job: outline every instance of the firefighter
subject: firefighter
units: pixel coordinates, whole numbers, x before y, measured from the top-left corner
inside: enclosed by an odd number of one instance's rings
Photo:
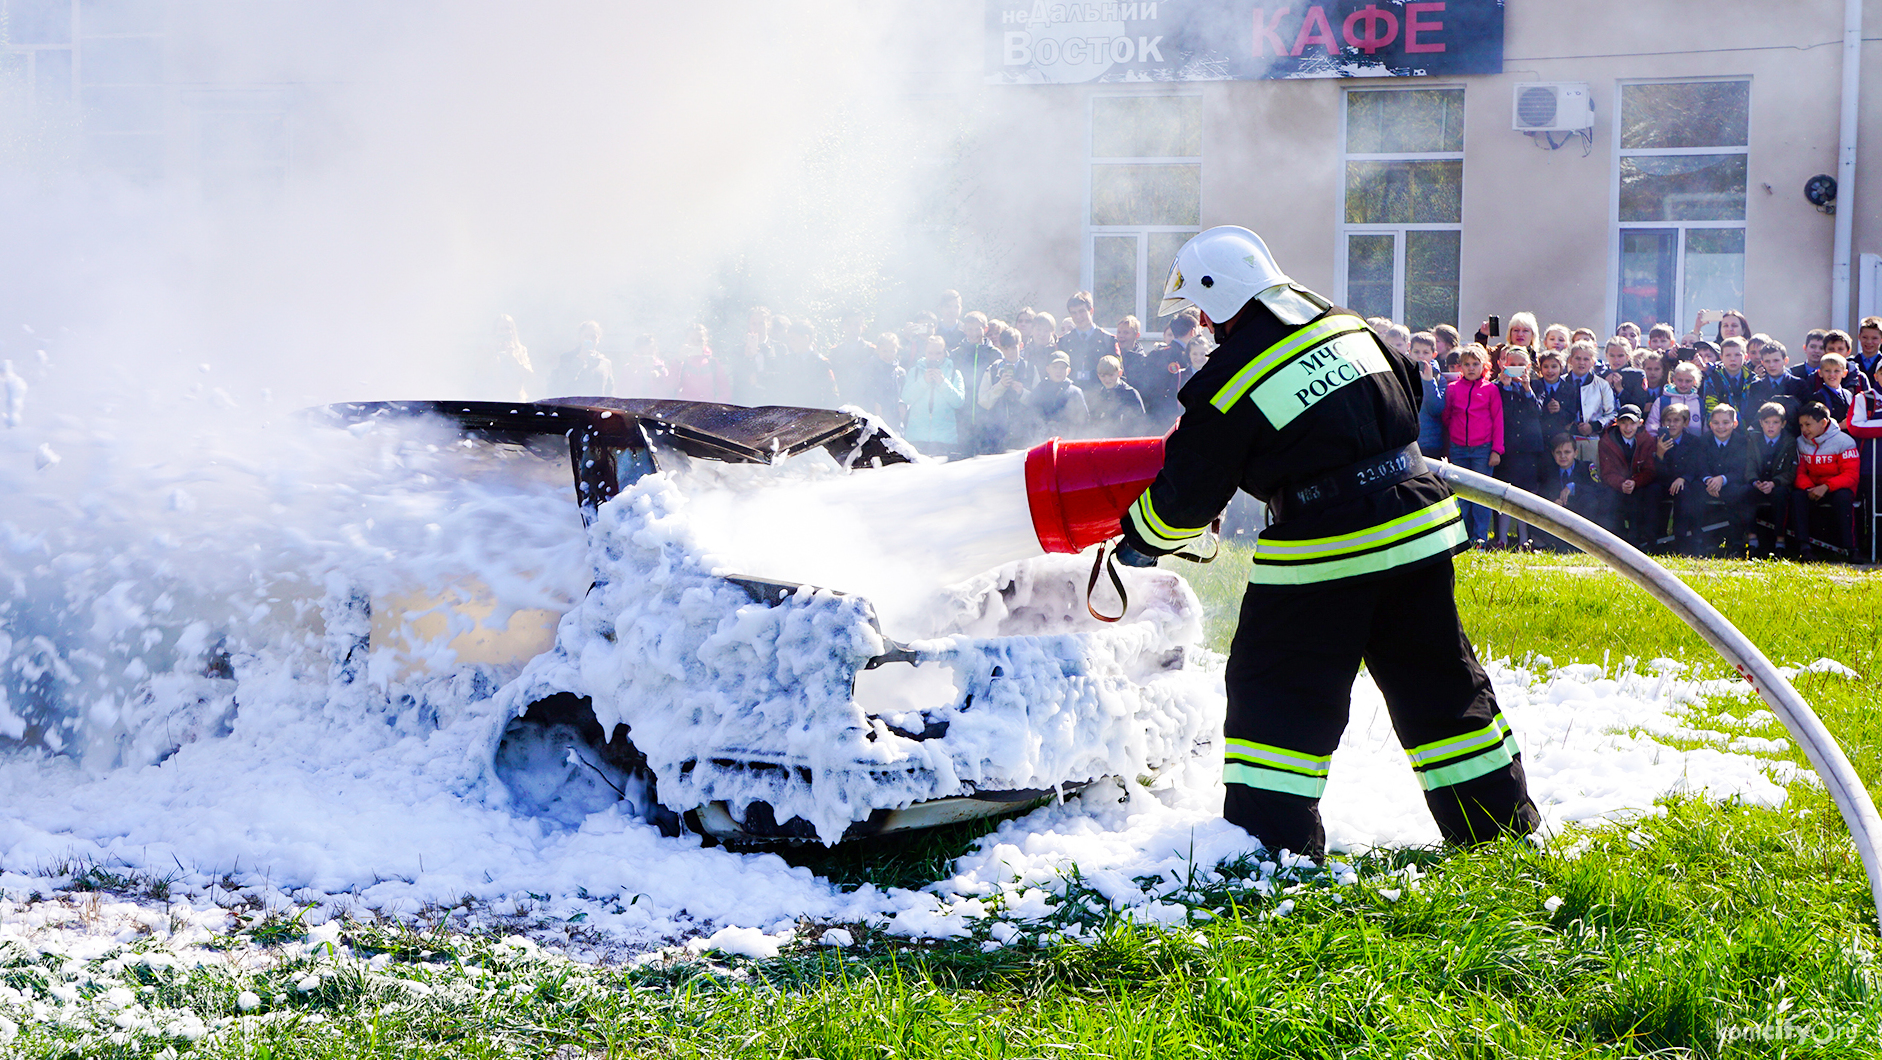
[[[1270,524],[1255,541],[1252,569],[1226,669],[1225,816],[1272,849],[1323,857],[1326,839],[1318,807],[1332,754],[1348,720],[1351,688],[1362,660],[1378,685],[1433,816],[1448,843],[1469,844],[1532,831],[1540,821],[1527,789],[1518,746],[1456,613],[1452,555],[1468,546],[1457,501],[1418,451],[1420,381],[1415,363],[1385,346],[1359,316],[1290,281],[1256,233],[1232,225],[1202,231],[1180,248],[1169,274],[1160,315],[1195,307],[1220,344],[1180,393],[1182,416],[1166,441],[1163,470],[1121,520],[1120,562],[1146,567],[1202,535],[1240,487],[1269,506]]]

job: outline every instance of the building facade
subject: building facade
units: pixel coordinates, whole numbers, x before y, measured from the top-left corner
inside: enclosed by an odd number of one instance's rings
[[[1854,212],[1851,301],[1839,314],[1831,306],[1834,215],[1805,197],[1811,177],[1837,174],[1846,5],[1840,0],[1805,0],[1779,5],[1742,0],[1678,0],[1648,5],[1611,0],[1505,0],[1492,72],[1383,76],[1388,70],[1289,69],[1276,79],[1042,81],[1051,74],[991,76],[975,91],[994,136],[1025,141],[1028,194],[982,200],[1010,202],[1011,211],[988,219],[990,233],[1016,233],[1045,291],[1093,289],[1103,317],[1152,316],[1172,253],[1189,234],[1217,223],[1254,228],[1296,279],[1353,308],[1423,327],[1450,322],[1468,335],[1485,316],[1531,309],[1541,321],[1591,327],[1604,336],[1622,321],[1675,323],[1683,334],[1701,310],[1742,309],[1754,327],[1797,347],[1803,332],[1882,310],[1874,289],[1882,237],[1882,202],[1863,179],[1839,189],[1833,208]],[[1307,5],[1254,7],[1221,0],[1226,51],[1315,50],[1324,35],[1379,34],[1356,5]],[[1869,116],[1882,111],[1882,1],[1868,0],[1856,173],[1882,173],[1882,139]],[[1586,129],[1534,132],[1521,125],[1558,125],[1535,108],[1552,99],[1585,115]],[[1395,30],[1412,19],[1442,20],[1444,4],[1383,3]],[[986,52],[993,53],[1016,28],[989,15]]]
[[[296,18],[305,19],[306,11],[288,7],[288,19],[262,5],[234,3],[172,3],[167,0],[0,0],[0,80],[11,118],[27,118],[43,135],[71,137],[70,153],[88,165],[142,183],[167,182],[210,202],[271,203],[283,195],[291,161],[290,113],[304,94],[307,70],[289,74],[279,58],[292,52]]]
[[[1882,113],[1882,0],[1865,0],[1855,173],[1833,202],[1854,224],[1848,304],[1831,305],[1834,216],[1804,194],[1812,177],[1838,174],[1846,5],[1844,0],[1661,0],[1331,0],[1181,0],[1064,4],[1033,0],[941,0],[905,5],[890,47],[912,90],[911,122],[951,112],[974,146],[957,153],[964,230],[933,237],[971,241],[1047,308],[1075,289],[1094,290],[1103,321],[1134,313],[1149,323],[1173,251],[1198,229],[1231,222],[1255,229],[1297,280],[1357,309],[1424,327],[1448,321],[1468,334],[1485,316],[1530,309],[1541,319],[1611,331],[1620,321],[1692,323],[1699,310],[1742,309],[1755,327],[1795,346],[1803,331],[1882,311],[1882,201],[1862,175],[1882,173],[1882,137],[1867,116]],[[65,128],[89,164],[172,189],[176,201],[265,209],[346,142],[334,88],[353,76],[357,45],[330,28],[349,19],[371,40],[374,5],[200,0],[1,0],[0,82],[14,114],[69,115]],[[1588,117],[1581,128],[1518,129],[1548,99]],[[970,287],[959,262],[910,283]],[[829,61],[851,61],[853,41],[832,34]]]

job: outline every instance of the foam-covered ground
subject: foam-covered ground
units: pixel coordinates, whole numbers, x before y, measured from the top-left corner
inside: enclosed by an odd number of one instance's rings
[[[148,431],[107,430],[69,416],[0,436],[0,587],[0,938],[58,951],[137,931],[140,917],[64,917],[78,875],[91,867],[169,886],[164,923],[185,934],[235,926],[220,907],[238,901],[251,912],[305,906],[308,925],[346,914],[451,918],[458,927],[521,929],[578,957],[621,957],[689,939],[763,953],[807,923],[873,923],[912,936],[959,935],[990,909],[1021,920],[1044,910],[1071,870],[1132,916],[1171,918],[1175,879],[1252,852],[1250,837],[1219,821],[1219,760],[1207,753],[1165,773],[1150,790],[1102,785],[1003,825],[956,863],[954,876],[921,891],[840,888],[775,856],[702,848],[697,838],[664,838],[619,802],[562,821],[520,812],[492,776],[495,743],[523,675],[486,668],[415,683],[401,677],[412,665],[449,663],[436,645],[413,658],[374,657],[361,678],[343,686],[329,664],[336,617],[319,608],[350,591],[390,596],[477,577],[494,596],[498,618],[517,608],[574,608],[596,568],[565,482],[519,453],[493,462],[436,431],[309,431],[286,416],[212,417],[210,394],[194,408],[168,409],[166,446],[151,448]],[[1691,682],[1667,661],[1639,673],[1492,664],[1498,695],[1522,745],[1534,793],[1551,825],[1643,811],[1672,790],[1776,804],[1793,769],[1762,757],[1785,747],[1768,714],[1718,715],[1707,701],[1737,710],[1743,684]],[[1438,838],[1373,686],[1362,674],[1324,805],[1335,848],[1432,843]],[[585,625],[526,677],[540,683],[555,668],[624,717],[632,711],[637,662]],[[1196,629],[1173,612],[1135,635],[1196,651],[1160,706],[1174,733],[1220,709],[1213,662],[1194,645]],[[949,563],[975,563],[989,546],[965,523],[918,522],[870,575],[891,586],[937,537]],[[682,516],[652,481],[622,501],[646,501],[645,521],[615,528],[687,572],[714,567],[663,520]],[[1093,695],[1061,701],[1067,725],[1114,706],[1124,667]],[[893,620],[930,637],[917,594],[897,601]],[[801,509],[775,548],[818,540]],[[940,496],[912,477],[903,498]],[[738,504],[707,490],[720,520]],[[1025,769],[1073,768],[1034,754]]]
[[[342,724],[316,720],[186,749],[163,764],[86,777],[67,759],[17,751],[0,764],[0,890],[16,901],[30,891],[54,892],[71,879],[40,874],[95,863],[172,878],[172,892],[201,908],[231,898],[225,882],[273,909],[311,902],[308,924],[345,912],[408,915],[477,898],[454,922],[475,929],[525,906],[539,940],[579,955],[615,957],[737,927],[721,939],[788,938],[802,921],[886,923],[893,932],[919,936],[962,935],[986,898],[1000,893],[1011,916],[1037,910],[1073,866],[1124,908],[1151,919],[1171,915],[1158,890],[1130,882],[1148,876],[1174,877],[1255,851],[1248,835],[1220,821],[1216,764],[1202,759],[1148,791],[1103,787],[1004,824],[957,863],[954,876],[923,891],[840,889],[776,856],[701,848],[696,838],[669,839],[617,808],[595,814],[572,832],[555,831],[453,793],[443,764],[466,751],[438,735],[363,748]],[[1684,680],[1670,663],[1658,672],[1605,677],[1584,666],[1532,672],[1497,663],[1491,667],[1500,700],[1523,748],[1533,791],[1550,825],[1651,810],[1655,798],[1676,790],[1778,805],[1794,768],[1759,756],[1782,748],[1783,741],[1742,735],[1772,723],[1763,713],[1714,715],[1704,697],[1733,696],[1742,685]],[[1334,848],[1435,843],[1437,836],[1373,685],[1362,675],[1355,687],[1354,720],[1335,758],[1325,808]],[[21,934],[16,905],[0,933]]]

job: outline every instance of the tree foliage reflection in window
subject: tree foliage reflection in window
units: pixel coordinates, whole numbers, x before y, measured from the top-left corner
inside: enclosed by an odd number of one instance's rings
[[[1639,150],[1744,146],[1748,144],[1750,81],[1636,84],[1622,86],[1620,144],[1621,150]]]
[[[1350,154],[1391,154],[1455,152],[1463,151],[1463,89],[1421,89],[1417,90],[1355,91],[1347,94],[1346,151]]]
[[[1347,166],[1345,222],[1351,224],[1394,224],[1461,223],[1462,160],[1431,160],[1427,161],[1348,161]]]
[[[1196,225],[1200,223],[1200,166],[1180,164],[1150,165],[1099,165],[1092,166],[1091,185],[1092,223],[1096,225]]]
[[[1096,97],[1092,101],[1092,155],[1097,158],[1150,157],[1199,157],[1201,153],[1201,96],[1147,96]]]

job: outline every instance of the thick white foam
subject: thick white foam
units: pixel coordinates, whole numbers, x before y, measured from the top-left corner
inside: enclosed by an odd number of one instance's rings
[[[589,556],[564,483],[455,456],[451,438],[421,429],[304,432],[287,422],[241,427],[206,403],[169,421],[162,447],[121,418],[113,430],[73,420],[37,434],[0,432],[0,664],[15,686],[0,723],[40,726],[68,752],[56,755],[40,745],[0,751],[0,887],[10,893],[55,887],[44,874],[78,858],[176,876],[176,889],[200,894],[226,873],[271,902],[316,901],[311,923],[351,908],[411,913],[469,895],[487,907],[527,901],[546,918],[582,915],[587,942],[564,946],[636,949],[729,927],[787,933],[799,919],[888,920],[898,931],[953,934],[973,918],[968,902],[1011,886],[1053,887],[1074,864],[1089,878],[1102,870],[1121,907],[1161,916],[1159,897],[1128,882],[1197,859],[1249,850],[1249,838],[1219,820],[1219,760],[1210,756],[1152,793],[1091,794],[1010,822],[930,892],[843,891],[775,857],[702,849],[694,839],[663,839],[619,802],[586,814],[526,815],[500,795],[491,778],[495,735],[531,684],[584,681],[626,718],[637,682],[668,674],[675,745],[724,687],[707,680],[690,703],[683,693],[703,667],[794,680],[793,667],[874,651],[856,608],[828,594],[803,599],[798,607],[730,611],[706,584],[706,572],[729,566],[740,541],[703,545],[697,513],[770,507],[781,495],[728,498],[652,479],[606,515],[626,545]],[[1490,670],[1551,823],[1647,810],[1670,789],[1780,802],[1790,772],[1759,757],[1785,746],[1778,731],[1755,714],[1741,723],[1708,717],[1701,697],[1743,696],[1743,684],[1686,680],[1675,668],[1604,675],[1597,667]],[[564,650],[520,680],[514,673],[474,671],[403,684],[336,686],[328,670],[319,604],[330,588],[444,587],[473,575],[493,588],[504,607],[569,606],[599,565],[663,595],[661,608],[636,609],[621,593],[603,593],[564,621]],[[1120,752],[1111,677],[1052,701],[1080,737],[1052,745],[1009,745],[992,726],[933,763],[1010,775],[1113,766],[1220,706],[1205,655],[1196,667],[1146,683],[1159,720]],[[1354,721],[1337,755],[1325,806],[1335,845],[1427,843],[1436,837],[1376,693],[1363,675],[1355,688]],[[999,613],[973,609],[985,592],[942,591],[910,619],[952,630],[968,643],[998,632],[1014,633],[1025,666],[1064,660],[1067,636],[1078,636],[1078,598],[1058,597],[1076,558],[1042,559],[1000,575],[1017,603]],[[912,504],[933,504],[933,475],[975,477],[990,465],[871,470],[819,485],[853,509],[856,519],[887,519],[868,509],[860,485],[883,470],[881,482]],[[1173,609],[1098,637],[1082,657],[1122,668],[1147,645],[1192,644],[1197,632]],[[907,712],[961,687],[962,670],[911,676],[872,693],[892,698]],[[65,692],[43,718],[18,691],[28,673]],[[226,634],[234,678],[205,676],[200,669]],[[65,458],[44,472],[33,471],[32,450],[51,443]],[[921,526],[911,526],[891,558],[920,557]],[[840,792],[811,807],[839,824]],[[1704,740],[1709,746],[1681,751],[1666,741]],[[725,715],[755,727],[765,712]],[[855,525],[824,514],[811,526]]]

